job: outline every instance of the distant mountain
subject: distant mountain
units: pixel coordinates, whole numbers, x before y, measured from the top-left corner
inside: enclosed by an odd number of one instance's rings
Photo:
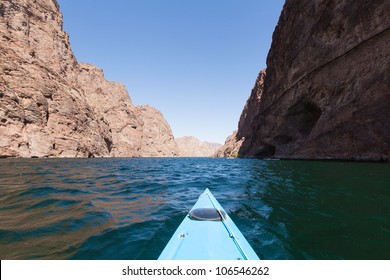
[[[179,156],[186,157],[210,157],[215,154],[215,153],[222,145],[217,143],[203,142],[198,139],[194,137],[189,136],[185,136],[183,137],[177,138],[175,139],[177,144],[178,144],[179,150]]]

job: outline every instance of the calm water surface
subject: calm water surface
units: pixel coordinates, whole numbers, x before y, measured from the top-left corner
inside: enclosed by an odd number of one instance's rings
[[[156,259],[175,230],[204,189],[208,187],[238,226],[261,259],[390,259],[390,164],[299,161],[271,161],[244,159],[174,158],[145,158],[136,159],[0,159],[0,259]]]

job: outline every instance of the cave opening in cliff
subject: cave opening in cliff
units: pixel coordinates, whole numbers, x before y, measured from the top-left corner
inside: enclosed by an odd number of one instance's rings
[[[316,124],[320,117],[322,113],[321,109],[314,103],[310,101],[304,100],[300,100],[289,108],[286,117],[288,125],[294,127],[300,134],[304,135],[308,135],[312,130]]]

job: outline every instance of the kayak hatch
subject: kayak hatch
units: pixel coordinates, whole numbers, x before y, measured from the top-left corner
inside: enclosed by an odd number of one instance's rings
[[[200,196],[188,215],[183,220],[162,252],[158,259],[161,260],[254,260],[259,260],[258,256],[234,223],[208,189],[206,189]]]

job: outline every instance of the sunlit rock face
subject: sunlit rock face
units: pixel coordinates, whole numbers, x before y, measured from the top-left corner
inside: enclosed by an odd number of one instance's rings
[[[175,139],[178,145],[179,149],[179,156],[184,157],[210,157],[214,155],[218,148],[219,148],[223,145],[217,143],[207,142],[202,141],[194,137],[190,136],[185,136],[183,137],[177,138]]]
[[[164,156],[177,155],[178,151],[169,126],[161,114],[155,109],[145,109],[133,105],[123,84],[106,81],[102,70],[94,66],[77,62],[71,49],[68,34],[62,30],[63,20],[57,2],[53,0],[30,1],[24,0],[5,0],[0,3],[0,157],[98,157],[121,156]]]
[[[257,78],[254,86],[243,110],[238,124],[238,130],[234,131],[226,140],[224,145],[218,149],[214,156],[219,157],[238,157],[240,149],[245,139],[249,139],[251,136],[254,129],[253,124],[255,119],[259,113],[260,107],[260,100],[262,96],[264,87],[264,80],[266,75],[266,71],[264,68],[259,74]]]

